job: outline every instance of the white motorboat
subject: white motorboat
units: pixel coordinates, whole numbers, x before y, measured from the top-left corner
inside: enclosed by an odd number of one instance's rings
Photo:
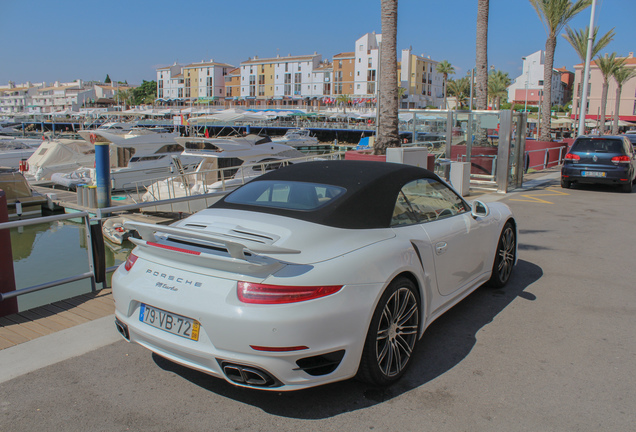
[[[105,238],[111,242],[117,245],[121,245],[125,241],[132,235],[131,230],[124,227],[124,222],[131,220],[121,216],[116,216],[105,219],[102,226],[102,231]]]
[[[179,132],[169,132],[163,129],[132,128],[125,132],[118,132],[124,129],[105,128],[78,132],[92,149],[93,144],[101,142],[112,144],[110,151],[111,168],[110,173],[112,190],[124,190],[150,184],[178,172],[188,173],[194,171],[201,161],[201,157],[195,156],[182,155],[184,147],[174,140],[179,136]],[[81,168],[73,172],[63,171],[50,178],[56,183],[71,188],[81,183],[92,184],[96,183],[95,169],[88,170]],[[91,168],[94,166],[94,149]]]
[[[314,136],[311,135],[309,130],[305,128],[298,128],[296,129],[288,129],[284,136],[278,137],[272,137],[272,141],[278,143],[285,144],[294,147],[315,146],[319,144],[318,139]]]
[[[28,166],[27,174],[30,180],[40,181],[47,180],[51,180],[51,176],[55,173],[69,173],[79,169],[85,169],[94,167],[95,160],[94,153],[95,153],[94,146],[84,140],[68,139],[57,139],[47,136],[41,142],[38,148],[27,160]]]

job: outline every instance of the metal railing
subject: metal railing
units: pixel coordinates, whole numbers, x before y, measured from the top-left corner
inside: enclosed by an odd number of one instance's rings
[[[279,160],[271,160],[253,164],[245,164],[238,167],[229,167],[174,174],[168,179],[164,176],[153,179],[147,179],[142,182],[130,183],[130,191],[134,191],[136,198],[129,191],[128,196],[137,203],[145,193],[150,198],[155,199],[151,203],[175,198],[190,197],[197,199],[209,194],[220,191],[224,193],[241,185],[261,174],[273,169],[296,163],[320,159],[335,160],[344,158],[345,152],[341,151],[319,154]],[[217,179],[209,184],[207,179]],[[161,186],[165,185],[165,192]],[[163,192],[168,195],[162,197]],[[193,192],[194,187],[197,191]],[[250,171],[254,173],[249,175]]]
[[[90,225],[90,214],[86,212],[78,212],[78,213],[59,215],[16,221],[0,223],[0,230],[15,228],[46,223],[81,218],[85,226],[86,235],[89,271],[61,279],[5,293],[0,293],[0,301],[26,294],[58,286],[85,279],[90,279],[91,287],[91,291],[96,291],[96,281],[93,250],[90,246],[92,243]],[[116,266],[106,269],[106,272],[112,272],[118,267]],[[104,288],[106,287],[104,282]]]
[[[526,173],[529,169],[545,169],[549,167],[549,165],[557,166],[563,163],[564,156],[567,151],[567,147],[563,146],[564,147],[557,147],[534,150],[530,150],[525,152],[526,157],[525,162],[525,169]],[[543,162],[535,165],[530,165],[530,153],[539,153],[543,151],[544,155]],[[554,152],[558,150],[558,158],[555,160],[550,160],[550,151]]]

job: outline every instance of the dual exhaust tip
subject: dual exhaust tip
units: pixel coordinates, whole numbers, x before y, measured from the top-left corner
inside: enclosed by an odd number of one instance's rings
[[[238,384],[254,387],[262,387],[271,388],[280,387],[282,384],[267,372],[261,369],[249,366],[245,366],[237,364],[225,362],[217,359],[226,377],[231,381]]]

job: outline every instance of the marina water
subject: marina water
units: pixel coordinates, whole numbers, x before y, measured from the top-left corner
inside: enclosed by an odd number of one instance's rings
[[[16,285],[17,289],[25,288],[87,272],[89,268],[87,250],[85,225],[68,221],[58,221],[49,223],[13,228],[10,231]],[[91,292],[90,278],[50,288],[18,297],[18,311],[23,311],[79,295]],[[123,247],[114,245],[105,240],[106,268],[123,263],[128,253],[134,246],[126,241]],[[110,287],[110,273],[107,277]],[[97,284],[97,289],[101,288],[102,284]]]

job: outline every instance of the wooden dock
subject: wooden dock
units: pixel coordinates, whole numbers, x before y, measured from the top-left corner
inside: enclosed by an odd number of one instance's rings
[[[104,289],[99,291],[59,301],[54,303],[0,318],[0,350],[14,346],[28,341],[90,321],[113,314],[115,309],[111,289]]]

